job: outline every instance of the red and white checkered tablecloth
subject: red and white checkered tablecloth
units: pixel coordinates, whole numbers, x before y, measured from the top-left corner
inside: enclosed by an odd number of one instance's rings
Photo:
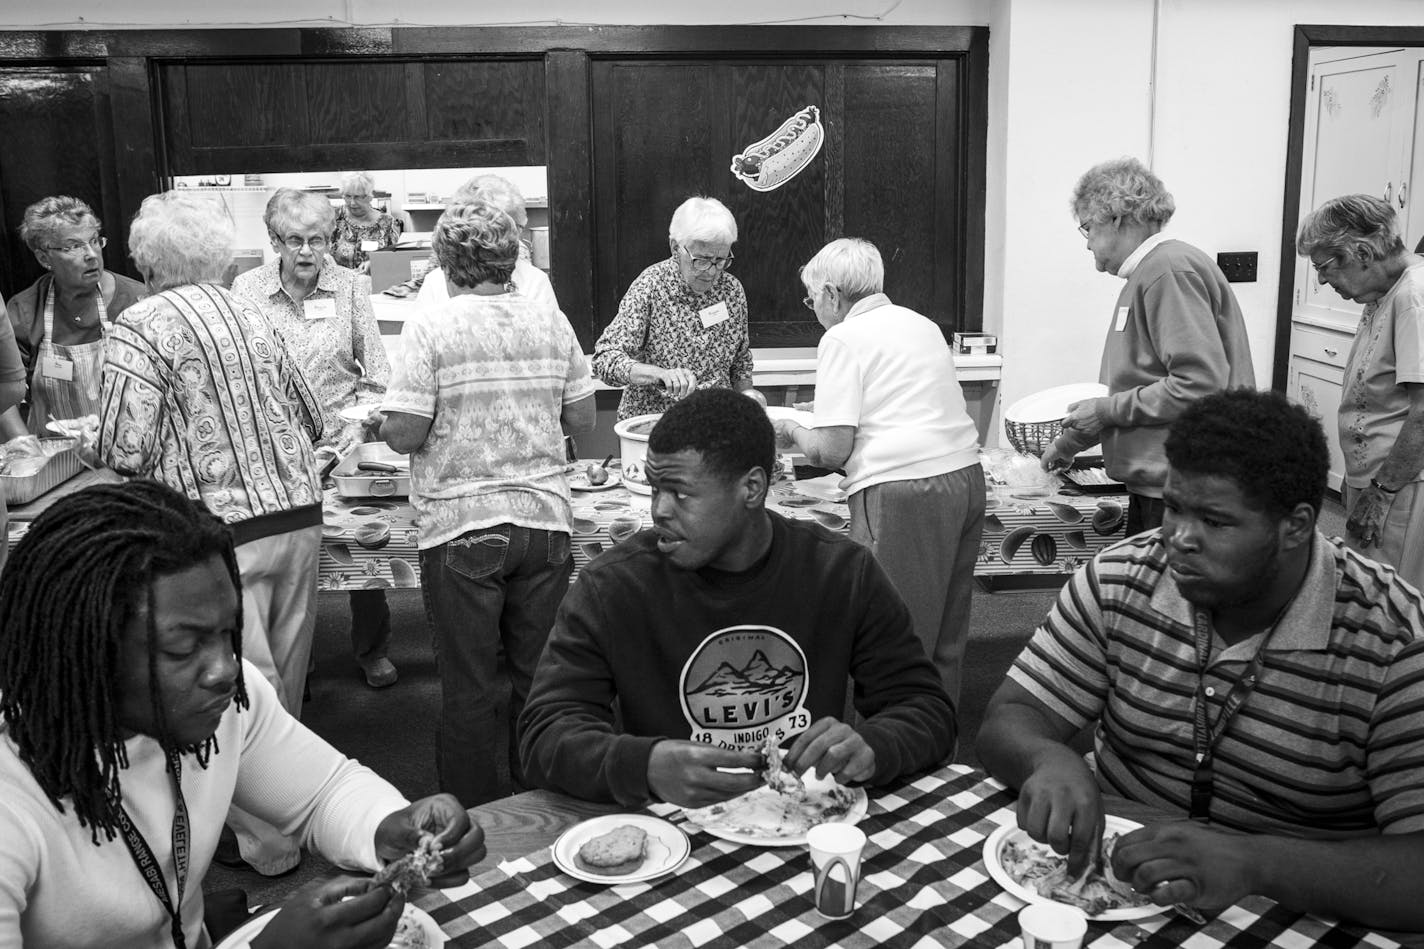
[[[438,921],[453,947],[595,946],[764,947],[919,947],[940,946],[1019,947],[1016,914],[1023,904],[990,878],[982,861],[983,842],[998,826],[1014,822],[1013,795],[982,773],[957,764],[892,789],[872,793],[868,814],[860,824],[868,836],[856,913],[845,921],[824,920],[812,908],[810,859],[805,847],[761,848],[734,845],[701,832],[692,835],[693,852],[674,874],[646,883],[612,887],[581,882],[557,870],[548,849],[505,863],[456,890],[430,893],[417,902]],[[1308,947],[1397,946],[1382,935],[1291,912],[1264,898],[1251,898],[1201,926],[1170,912],[1129,923],[1091,923],[1085,945],[1097,949]],[[662,804],[651,811],[677,822],[679,810]]]

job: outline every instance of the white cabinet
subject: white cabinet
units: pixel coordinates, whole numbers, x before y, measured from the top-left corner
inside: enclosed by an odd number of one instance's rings
[[[1340,490],[1344,467],[1343,456],[1338,437],[1337,418],[1342,392],[1344,362],[1352,341],[1351,335],[1335,330],[1295,323],[1292,328],[1292,355],[1288,381],[1288,397],[1302,405],[1321,421],[1330,453],[1329,487]]]
[[[1372,194],[1392,203],[1400,217],[1401,231],[1411,248],[1424,232],[1424,199],[1414,201],[1413,182],[1424,186],[1424,98],[1420,94],[1424,48],[1401,49],[1319,48],[1311,51],[1302,170],[1301,217],[1333,198],[1352,193]],[[1345,362],[1363,307],[1340,297],[1316,279],[1308,259],[1297,256],[1293,300],[1291,348],[1287,395],[1320,416],[1331,452],[1330,487],[1340,489],[1344,459],[1338,443],[1337,418]]]

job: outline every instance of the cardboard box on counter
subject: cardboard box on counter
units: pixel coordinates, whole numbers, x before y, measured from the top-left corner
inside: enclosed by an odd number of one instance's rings
[[[952,348],[955,353],[970,355],[984,355],[997,353],[997,336],[992,334],[965,332],[955,332],[952,338]]]

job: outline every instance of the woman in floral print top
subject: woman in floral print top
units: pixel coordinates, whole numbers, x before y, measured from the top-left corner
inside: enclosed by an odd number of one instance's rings
[[[341,181],[341,190],[344,206],[337,211],[332,241],[332,256],[338,265],[363,273],[367,273],[370,251],[397,244],[403,227],[401,220],[386,212],[376,210],[373,206],[374,180],[370,174],[363,172],[345,174]]]
[[[617,315],[600,336],[593,357],[593,371],[605,384],[625,387],[617,418],[663,412],[673,403],[699,388],[728,387],[740,391],[751,391],[753,366],[749,343],[746,297],[740,282],[726,272],[733,258],[731,247],[737,238],[737,226],[729,210],[717,199],[692,196],[675,211],[669,229],[670,258],[649,267],[635,279],[622,300]]]

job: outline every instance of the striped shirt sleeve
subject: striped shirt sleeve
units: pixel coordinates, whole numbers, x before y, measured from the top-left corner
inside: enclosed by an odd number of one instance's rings
[[[1043,625],[1039,627],[1010,670],[1009,676],[1066,721],[1080,728],[1098,719],[1105,705],[1109,687],[1106,643],[1098,573],[1099,562],[1094,560],[1078,571],[1063,589]]]
[[[1367,751],[1367,769],[1370,792],[1375,804],[1376,821],[1384,833],[1407,833],[1424,831],[1424,640],[1415,640],[1396,654],[1382,684],[1371,721]]]

